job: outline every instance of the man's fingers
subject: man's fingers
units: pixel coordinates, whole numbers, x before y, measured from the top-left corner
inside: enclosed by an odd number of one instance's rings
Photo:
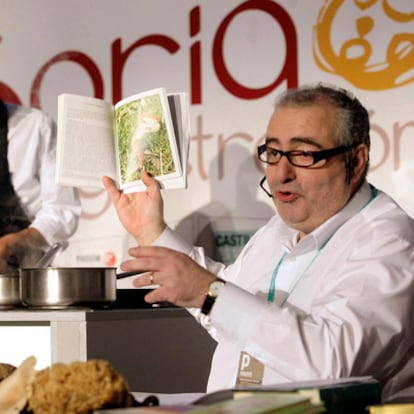
[[[152,272],[147,272],[145,273],[144,273],[138,277],[133,279],[132,282],[133,286],[138,287],[142,287],[146,286],[155,285],[156,283],[155,278]]]
[[[145,287],[154,286],[154,290],[148,293],[144,298],[147,303],[154,303],[164,301],[162,294],[160,294],[160,288],[158,284],[157,286],[157,281],[152,273],[148,272],[134,279],[132,283],[134,287]]]
[[[102,182],[105,188],[108,189],[113,186],[114,186],[114,182],[113,181],[110,177],[106,176],[103,176],[102,178]]]
[[[103,177],[102,178],[102,182],[110,198],[114,203],[119,199],[120,193],[118,189],[111,178],[105,176]]]
[[[147,188],[147,192],[148,191],[153,194],[156,193],[160,193],[160,185],[158,181],[154,178],[147,172],[144,170],[141,175],[142,182],[144,183]]]
[[[147,303],[154,303],[161,302],[165,302],[164,298],[159,294],[159,290],[161,289],[157,288],[159,289],[155,289],[150,292],[146,294],[144,298]]]
[[[152,177],[151,177],[147,171],[143,170],[141,176],[143,182],[147,187],[151,185],[152,184],[156,183],[156,180]]]

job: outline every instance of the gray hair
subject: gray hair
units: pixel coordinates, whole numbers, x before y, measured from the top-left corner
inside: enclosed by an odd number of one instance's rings
[[[279,97],[274,108],[293,106],[298,107],[304,107],[321,104],[326,104],[335,110],[334,131],[333,139],[338,146],[342,145],[347,146],[356,147],[361,144],[366,145],[370,150],[370,124],[368,111],[354,95],[344,89],[320,83],[316,85],[305,85],[296,89],[288,90]],[[362,178],[365,179],[368,169],[368,162]],[[346,159],[347,165],[351,163],[350,159]],[[347,154],[348,158],[353,155]]]

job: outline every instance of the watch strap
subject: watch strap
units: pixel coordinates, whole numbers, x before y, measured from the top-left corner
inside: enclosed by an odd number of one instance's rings
[[[205,314],[203,315],[208,315],[211,311],[212,308],[216,300],[216,297],[212,296],[207,294],[201,308],[201,313]]]
[[[209,315],[216,300],[217,296],[211,293],[210,288],[206,294],[205,299],[203,303],[201,308],[201,312],[205,315]],[[219,278],[213,282],[211,283],[217,282],[221,282],[224,286],[225,282],[225,281]]]

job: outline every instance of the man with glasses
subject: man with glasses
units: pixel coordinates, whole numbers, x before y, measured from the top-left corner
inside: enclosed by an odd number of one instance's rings
[[[103,181],[125,228],[134,236],[140,246],[130,250],[131,259],[122,264],[122,270],[145,269],[150,271],[134,281],[134,286],[159,285],[145,297],[148,302],[167,301],[188,308],[218,342],[212,363],[207,391],[233,387],[238,384],[265,384],[366,375],[373,375],[383,385],[383,401],[389,401],[414,396],[414,322],[411,309],[414,297],[414,222],[390,197],[367,182],[370,142],[368,113],[357,99],[344,90],[324,85],[316,85],[288,91],[280,97],[268,125],[265,143],[258,148],[258,158],[266,164],[266,174],[261,184],[276,206],[277,214],[251,238],[233,265],[226,267],[205,257],[203,249],[191,246],[179,238],[164,222],[161,194],[157,182],[145,173],[143,179],[148,188],[145,193],[121,194],[106,176]]]

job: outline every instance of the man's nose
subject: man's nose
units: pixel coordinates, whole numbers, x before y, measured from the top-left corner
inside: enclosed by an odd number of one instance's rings
[[[296,167],[291,164],[286,156],[282,156],[279,162],[275,165],[268,165],[267,170],[267,177],[268,181],[279,183],[283,183],[285,182],[292,181],[296,176]]]

